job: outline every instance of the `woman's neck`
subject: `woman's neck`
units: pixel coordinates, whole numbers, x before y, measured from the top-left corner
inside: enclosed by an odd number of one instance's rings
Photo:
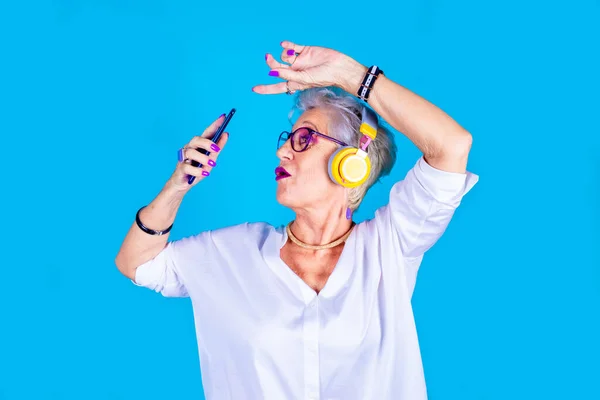
[[[327,211],[322,209],[317,211],[312,211],[305,210],[296,213],[296,217],[290,228],[294,236],[303,243],[311,245],[323,245],[333,242],[347,233],[353,224],[352,221],[346,218],[346,210],[339,209]]]

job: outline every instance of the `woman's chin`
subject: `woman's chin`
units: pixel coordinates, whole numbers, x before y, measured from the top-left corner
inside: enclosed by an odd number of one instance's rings
[[[289,192],[285,189],[278,185],[276,193],[276,198],[277,202],[284,206],[289,206],[291,200],[293,196],[291,196]]]
[[[293,187],[284,184],[284,185],[278,184],[276,192],[276,199],[278,203],[284,206],[289,208],[293,208],[294,206],[298,206],[299,203],[303,201],[304,197],[296,192]]]

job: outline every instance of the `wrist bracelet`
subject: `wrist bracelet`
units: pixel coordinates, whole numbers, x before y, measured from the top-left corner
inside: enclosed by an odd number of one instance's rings
[[[172,229],[173,225],[172,223],[167,229],[160,231],[153,230],[145,226],[141,221],[139,217],[140,213],[146,206],[142,206],[138,211],[136,214],[136,222],[139,228],[143,231],[151,235],[159,235],[157,236],[163,235],[167,233]]]
[[[368,102],[368,97],[379,74],[384,74],[382,70],[378,68],[376,65],[369,67],[360,87],[357,93],[358,97],[363,101]]]

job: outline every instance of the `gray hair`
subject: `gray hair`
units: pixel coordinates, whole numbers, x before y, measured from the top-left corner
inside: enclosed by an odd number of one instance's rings
[[[289,114],[289,119],[291,123],[296,112],[303,112],[315,108],[323,109],[329,115],[328,135],[357,148],[362,135],[359,130],[363,105],[357,98],[335,87],[327,87],[325,88],[311,88],[299,92],[294,105]],[[371,173],[367,180],[360,186],[349,189],[348,206],[353,211],[357,209],[371,186],[390,173],[396,161],[396,146],[392,132],[388,128],[383,126],[383,121],[380,119],[376,139],[369,144],[368,153],[371,163]]]

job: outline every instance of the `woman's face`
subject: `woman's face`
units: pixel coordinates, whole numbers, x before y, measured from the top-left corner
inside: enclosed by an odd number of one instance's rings
[[[276,169],[277,189],[277,201],[283,205],[295,209],[305,209],[326,207],[337,203],[344,204],[344,188],[333,183],[328,174],[328,161],[330,156],[339,147],[333,142],[317,135],[312,135],[307,149],[302,152],[294,151],[289,140],[277,150],[277,155],[280,160],[280,166],[290,175],[286,177],[279,177]],[[292,128],[292,132],[301,127],[310,128],[320,133],[331,136],[328,131],[328,117],[325,112],[319,109],[311,109],[302,114]]]

